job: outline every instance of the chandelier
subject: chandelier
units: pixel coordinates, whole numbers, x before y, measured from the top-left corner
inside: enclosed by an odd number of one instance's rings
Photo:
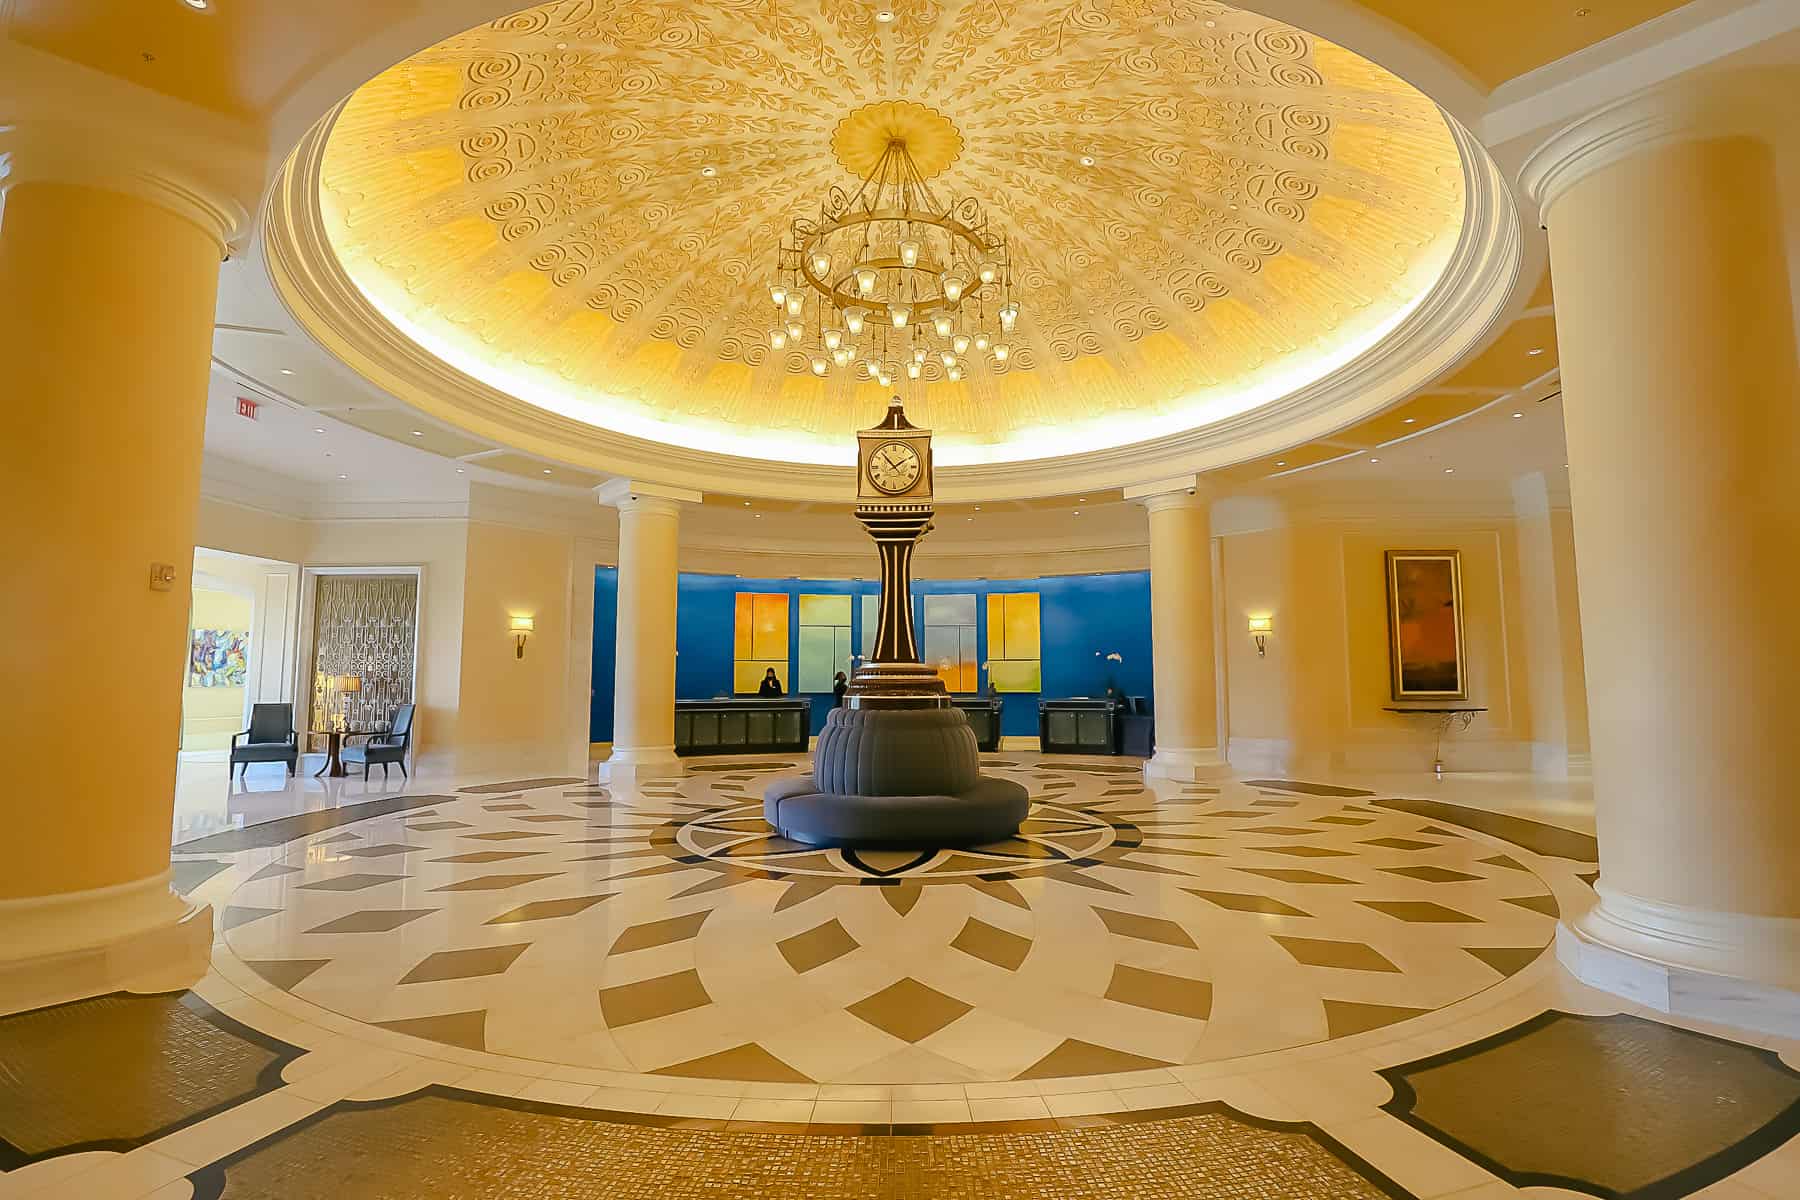
[[[837,373],[892,386],[899,378],[960,380],[967,371],[1006,363],[1020,311],[1012,296],[1012,267],[1006,240],[991,227],[981,203],[973,197],[942,204],[928,184],[902,126],[894,126],[865,157],[869,164],[855,192],[835,185],[820,205],[818,217],[797,217],[777,251],[776,273],[768,285],[768,297],[778,310],[767,336],[772,351],[788,351],[788,369],[824,377]]]

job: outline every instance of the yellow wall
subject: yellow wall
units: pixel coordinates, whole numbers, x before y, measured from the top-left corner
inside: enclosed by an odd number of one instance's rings
[[[570,536],[472,521],[467,525],[467,564],[461,636],[460,727],[464,732],[455,752],[458,771],[533,765],[550,774],[567,769],[564,763],[570,671],[589,672],[590,662],[573,663],[569,652],[573,546]],[[517,657],[508,619],[515,615],[532,617],[535,625],[523,658]],[[592,582],[586,589],[591,604]]]
[[[207,548],[287,562],[299,562],[305,557],[311,535],[307,521],[277,515],[215,499],[201,498],[197,511],[196,544]]]
[[[201,687],[187,686],[185,668],[182,707],[182,749],[187,751],[221,749],[229,746],[231,735],[242,730],[247,687]],[[192,590],[189,645],[195,628],[251,631],[252,605],[250,597],[231,592],[197,587]]]
[[[1387,549],[1460,550],[1469,695],[1465,704],[1488,709],[1469,730],[1448,739],[1446,761],[1466,769],[1530,769],[1533,737],[1516,562],[1517,530],[1511,520],[1454,525],[1396,520],[1354,522],[1311,521],[1280,529],[1227,536],[1220,541],[1228,728],[1237,759],[1265,768],[1263,757],[1278,757],[1294,768],[1372,770],[1430,768],[1432,736],[1424,721],[1383,711],[1391,703],[1384,554]],[[1250,615],[1274,617],[1267,658],[1258,659],[1246,625]]]

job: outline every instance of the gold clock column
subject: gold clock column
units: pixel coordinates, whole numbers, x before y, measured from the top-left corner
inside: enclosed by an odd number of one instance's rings
[[[209,908],[191,905],[170,889],[170,840],[200,470],[214,312],[225,228],[177,197],[116,190],[91,174],[47,169],[28,149],[17,157],[0,212],[0,363],[5,374],[6,452],[1,466],[12,578],[0,592],[0,636],[6,641],[9,684],[0,717],[10,762],[36,774],[13,787],[0,847],[0,1012],[128,987],[185,987],[203,974],[213,938]]]
[[[1225,768],[1219,745],[1209,498],[1198,492],[1197,481],[1191,478],[1125,491],[1126,498],[1139,500],[1148,511],[1154,667],[1155,754],[1145,767],[1146,777],[1188,781],[1215,775]]]
[[[1554,272],[1600,853],[1599,903],[1558,940],[1563,960],[1591,983],[1680,1003],[1723,985],[1676,986],[1671,969],[1723,974],[1783,988],[1788,1023],[1800,1018],[1800,820],[1790,726],[1800,666],[1800,392],[1788,264],[1775,154],[1767,142],[1732,132],[1730,94],[1650,96],[1561,134],[1526,165],[1526,179],[1544,208]],[[1769,994],[1734,983],[1729,1020],[1753,1022]],[[1780,94],[1745,97],[1745,113],[1781,112]]]
[[[611,757],[598,765],[598,778],[606,783],[679,775],[682,769],[674,751],[674,720],[679,523],[681,505],[701,499],[699,493],[622,478],[597,489],[601,502],[617,508],[619,515],[618,594],[615,654],[613,747]]]
[[[900,396],[893,396],[882,422],[858,433],[858,503],[854,514],[876,544],[881,567],[881,593],[878,628],[873,656],[853,673],[847,701],[850,706],[932,707],[946,703],[947,691],[937,672],[922,664],[917,650],[910,585],[910,563],[916,543],[932,528],[934,483],[929,431],[907,421]]]

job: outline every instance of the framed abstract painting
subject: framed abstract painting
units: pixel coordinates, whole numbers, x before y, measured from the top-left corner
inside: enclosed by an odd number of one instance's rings
[[[1394,701],[1463,700],[1468,697],[1459,551],[1389,551],[1385,552],[1392,692]]]

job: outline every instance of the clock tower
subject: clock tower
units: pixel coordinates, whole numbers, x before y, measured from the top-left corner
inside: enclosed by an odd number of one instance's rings
[[[853,707],[935,707],[947,704],[947,692],[936,672],[921,662],[915,639],[909,568],[916,543],[933,528],[933,475],[930,431],[913,426],[905,417],[901,399],[895,395],[882,422],[858,433],[858,502],[854,513],[876,544],[881,566],[881,592],[878,630],[872,656],[853,674],[846,703]]]

